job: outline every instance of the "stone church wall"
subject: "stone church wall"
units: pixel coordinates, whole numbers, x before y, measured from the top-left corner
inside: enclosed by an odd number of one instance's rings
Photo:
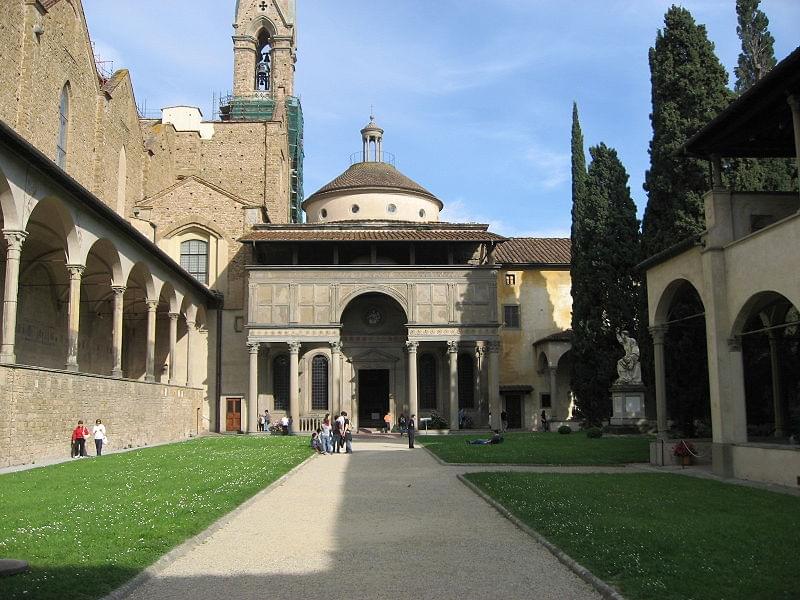
[[[178,387],[23,367],[0,366],[0,467],[22,464],[69,456],[70,433],[80,418],[90,427],[98,417],[107,427],[111,451],[129,446],[135,447],[182,440],[197,434],[198,412],[203,403],[204,390]],[[91,440],[87,445],[88,452],[95,453]],[[200,418],[200,432],[207,426]]]

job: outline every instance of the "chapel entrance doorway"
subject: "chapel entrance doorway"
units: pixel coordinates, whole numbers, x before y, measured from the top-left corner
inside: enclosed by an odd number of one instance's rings
[[[522,429],[522,399],[520,395],[505,395],[505,408],[507,416],[509,429]]]
[[[360,427],[378,428],[383,426],[383,417],[389,411],[390,381],[390,371],[386,369],[359,369],[358,374],[358,423]]]
[[[226,423],[226,431],[241,431],[241,416],[242,398],[227,398]]]

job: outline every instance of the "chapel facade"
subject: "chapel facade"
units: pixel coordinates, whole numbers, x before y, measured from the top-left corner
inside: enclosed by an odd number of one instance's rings
[[[102,418],[121,446],[137,446],[180,439],[205,432],[255,432],[257,414],[291,415],[297,431],[310,431],[325,413],[347,410],[359,427],[375,426],[384,411],[428,416],[435,410],[456,428],[460,408],[474,427],[497,425],[504,410],[513,428],[536,428],[541,410],[556,421],[570,417],[569,364],[569,239],[506,239],[482,225],[440,222],[441,199],[397,170],[383,146],[384,131],[373,120],[361,131],[362,153],[346,171],[306,199],[303,188],[303,115],[294,87],[297,31],[295,0],[238,0],[233,35],[233,88],[213,122],[192,106],[165,107],[157,119],[139,113],[129,71],[103,72],[95,59],[81,0],[10,0],[0,15],[0,77],[11,84],[0,87],[0,223],[5,240],[0,251],[3,296],[0,365],[0,466],[59,456],[75,420]]]

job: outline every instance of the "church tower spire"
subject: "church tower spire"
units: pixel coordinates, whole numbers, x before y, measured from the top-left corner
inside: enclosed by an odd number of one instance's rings
[[[235,99],[254,98],[268,98],[278,101],[294,96],[294,74],[296,58],[296,0],[237,0],[233,39],[234,47],[234,80],[233,95]]]

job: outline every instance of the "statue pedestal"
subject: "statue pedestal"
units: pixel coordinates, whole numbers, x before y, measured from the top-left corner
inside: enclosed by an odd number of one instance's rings
[[[637,425],[641,420],[646,418],[645,409],[645,393],[646,387],[642,384],[614,384],[611,388],[613,412],[610,422],[611,425]]]

